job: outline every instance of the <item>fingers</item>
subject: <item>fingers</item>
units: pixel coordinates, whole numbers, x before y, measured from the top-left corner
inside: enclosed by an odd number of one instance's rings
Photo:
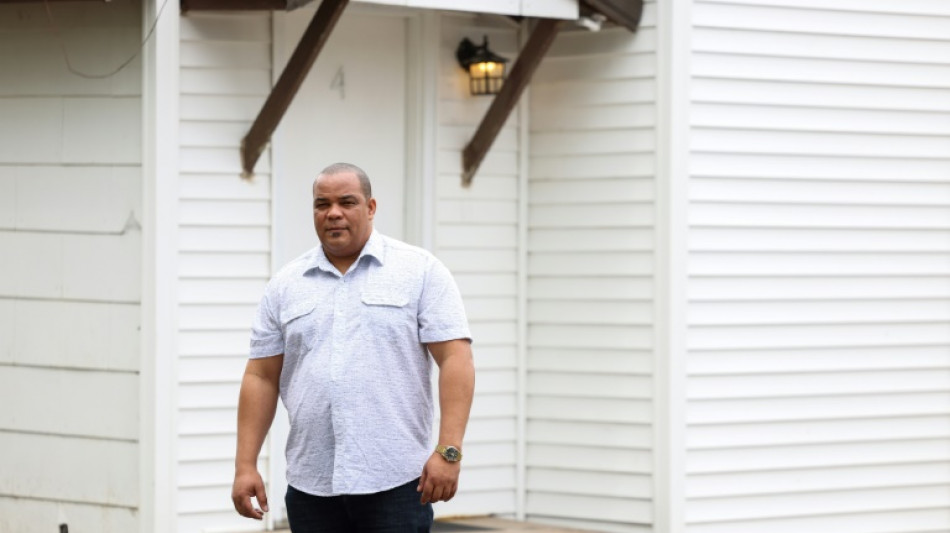
[[[257,472],[236,476],[232,490],[232,501],[236,511],[241,515],[245,517],[260,520],[263,518],[264,511],[268,511],[267,499],[262,480]],[[252,497],[256,497],[264,510],[255,508],[252,501]]]

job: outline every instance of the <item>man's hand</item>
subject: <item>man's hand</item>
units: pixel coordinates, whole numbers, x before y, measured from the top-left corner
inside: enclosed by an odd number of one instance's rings
[[[262,520],[264,512],[269,511],[264,485],[261,476],[257,470],[249,470],[236,473],[232,491],[232,498],[233,504],[238,513],[245,517]],[[263,511],[254,507],[251,500],[252,496],[256,497]]]
[[[450,463],[437,453],[433,453],[425,465],[417,489],[421,494],[420,502],[424,504],[451,500],[457,491],[460,466],[459,462]]]

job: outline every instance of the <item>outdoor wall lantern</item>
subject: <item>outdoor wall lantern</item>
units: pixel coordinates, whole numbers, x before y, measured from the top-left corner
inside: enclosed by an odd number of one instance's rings
[[[462,68],[467,71],[470,79],[470,94],[475,95],[488,95],[497,94],[500,90],[505,78],[505,64],[509,60],[497,55],[488,49],[488,40],[486,35],[481,46],[476,45],[467,38],[463,38],[456,51],[456,56]]]

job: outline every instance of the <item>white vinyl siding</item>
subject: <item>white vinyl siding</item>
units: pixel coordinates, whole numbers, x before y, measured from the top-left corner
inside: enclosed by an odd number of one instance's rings
[[[655,4],[646,4],[642,24],[636,34],[617,27],[593,33],[575,28],[562,30],[532,80],[530,98],[530,147],[528,237],[526,518],[570,527],[608,531],[644,532],[653,530],[653,409],[654,289],[653,285],[655,156]]]
[[[117,0],[108,4],[56,4],[51,7],[61,32],[52,33],[43,4],[0,5],[0,65],[4,65],[0,94],[0,267],[0,391],[8,404],[0,420],[0,531],[18,533],[57,531],[61,523],[78,530],[122,533],[138,530],[139,423],[138,418],[141,230],[141,68],[139,59],[114,75],[99,79],[84,79],[68,72],[61,41],[72,67],[87,74],[107,74],[136,53],[141,40],[140,8],[136,2]]]
[[[465,440],[464,459],[458,496],[452,501],[435,505],[436,516],[500,514],[514,514],[516,510],[517,405],[517,302],[519,153],[517,112],[504,126],[470,186],[466,188],[461,185],[461,151],[471,138],[491,102],[491,98],[470,96],[468,89],[468,77],[455,58],[455,49],[464,37],[478,41],[486,34],[494,52],[507,57],[515,57],[519,48],[516,29],[495,19],[446,14],[441,16],[441,38],[438,70],[437,147],[433,251],[451,270],[461,290],[474,339],[473,350],[477,374],[475,398]]]
[[[686,528],[689,533],[834,531],[838,533],[944,531],[950,529],[950,234],[950,11],[943,2],[796,2],[764,1],[697,1],[693,8],[689,237]]]
[[[179,367],[178,413],[179,429],[177,479],[178,533],[263,528],[263,524],[240,517],[230,503],[236,436],[236,412],[239,387],[247,359],[249,326],[256,306],[271,271],[269,150],[261,157],[250,180],[241,179],[240,143],[269,93],[271,84],[271,19],[268,13],[189,13],[181,18],[180,125],[179,268]],[[264,445],[259,466],[264,479],[268,479],[268,446]],[[284,495],[267,493],[277,503]]]

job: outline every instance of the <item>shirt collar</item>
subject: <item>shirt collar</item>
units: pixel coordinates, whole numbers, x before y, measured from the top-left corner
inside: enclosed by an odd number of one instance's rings
[[[383,236],[374,228],[354,264],[354,266],[358,265],[364,256],[368,256],[373,258],[381,265],[385,263],[386,248]],[[321,245],[318,245],[312,252],[308,268],[304,272],[305,275],[313,269],[317,269],[336,274],[337,270],[328,259]]]

